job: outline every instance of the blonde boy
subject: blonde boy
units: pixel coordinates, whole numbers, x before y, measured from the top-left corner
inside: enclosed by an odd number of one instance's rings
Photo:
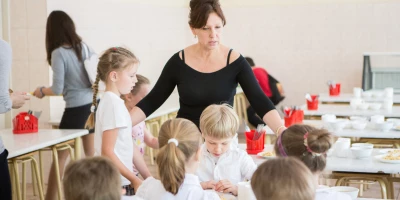
[[[239,126],[239,120],[237,115],[231,107],[227,104],[220,105],[210,105],[203,111],[200,117],[200,129],[205,142],[202,146],[202,158],[197,173],[201,182],[203,189],[213,189],[219,192],[230,193],[237,196],[237,184],[242,181],[251,179],[252,175],[257,167],[251,157],[244,151],[232,144]]]

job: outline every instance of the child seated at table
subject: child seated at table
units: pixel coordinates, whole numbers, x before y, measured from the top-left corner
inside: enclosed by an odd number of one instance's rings
[[[237,196],[238,189],[237,184],[242,181],[246,180],[250,180],[257,167],[252,158],[243,150],[239,149],[236,145],[232,144],[239,126],[239,120],[237,115],[233,109],[227,104],[220,105],[210,105],[203,111],[200,117],[200,129],[205,140],[205,144],[202,145],[202,158],[200,162],[200,165],[196,173],[199,176],[203,189],[213,189],[219,192],[230,193]]]
[[[255,172],[251,180],[251,185],[253,192],[257,199],[280,200],[314,200],[315,194],[315,188],[316,186],[313,179],[313,176],[308,168],[301,162],[294,158],[279,158],[268,160],[260,165]]]
[[[315,184],[318,185],[318,180],[320,175],[326,167],[326,161],[327,151],[333,146],[333,137],[326,129],[318,129],[308,125],[292,125],[281,134],[277,139],[274,147],[277,156],[285,157],[290,156],[297,158],[305,164],[310,169],[313,174]],[[328,189],[324,186],[319,186],[316,191],[316,200],[351,200],[350,196]]]
[[[132,137],[134,144],[134,153],[133,157],[136,158],[139,156],[143,156],[146,145],[150,146],[148,147],[159,149],[158,139],[151,134],[146,127],[144,120],[138,124],[132,127]],[[130,93],[120,96],[125,100],[125,105],[128,110],[132,110],[135,105],[141,100],[149,93],[150,89],[150,81],[145,77],[141,75],[137,74],[137,81]],[[139,162],[139,165],[135,166],[133,163],[133,170],[136,175],[140,174],[145,179],[151,175],[143,159],[134,159],[135,162]]]
[[[96,157],[87,158],[71,162],[66,169],[63,181],[64,192],[66,200],[80,200],[85,199],[108,200],[120,200],[123,192],[120,187],[121,183],[119,171],[116,167],[108,158],[98,156]],[[123,197],[124,200],[139,200],[140,198],[132,196],[130,197]]]
[[[191,200],[220,200],[219,195],[213,191],[204,191],[200,184],[199,178],[195,174],[198,167],[201,155],[201,151],[200,149],[202,142],[201,135],[196,125],[187,119],[177,118],[177,119],[167,120],[161,127],[158,138],[159,140],[160,150],[156,158],[160,180],[162,181],[157,180],[152,177],[147,178],[138,189],[136,195],[144,199],[149,200],[169,199],[182,200],[190,199]]]

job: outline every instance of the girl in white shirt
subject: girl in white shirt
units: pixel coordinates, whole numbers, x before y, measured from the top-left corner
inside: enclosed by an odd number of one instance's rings
[[[333,137],[327,130],[321,129],[317,129],[308,125],[292,125],[281,134],[277,139],[275,145],[275,151],[277,156],[285,157],[290,156],[296,157],[300,160],[310,169],[314,176],[315,184],[318,185],[318,180],[321,173],[326,168],[326,161],[327,151],[333,146]],[[348,195],[334,191],[322,186],[318,186],[316,192],[316,196],[315,200],[348,200],[352,199]]]
[[[125,48],[119,47],[114,47],[105,51],[103,55],[99,58],[96,81],[93,85],[93,103],[91,109],[92,112],[85,127],[92,129],[95,125],[95,147],[96,153],[109,158],[117,167],[121,175],[121,179],[122,187],[127,191],[127,195],[133,195],[135,190],[139,187],[141,181],[133,172],[132,164],[133,150],[133,144],[131,135],[132,123],[129,112],[125,106],[124,102],[119,96],[129,93],[137,81],[136,74],[139,62],[135,55]],[[105,92],[98,106],[96,98],[98,90],[98,85],[100,80],[104,82],[106,86]],[[96,124],[93,116],[96,116]],[[140,159],[140,157],[134,159]]]
[[[137,196],[147,200],[173,199],[178,200],[184,200],[188,199],[193,200],[220,200],[219,195],[213,191],[204,191],[197,176],[194,174],[198,167],[201,155],[200,144],[201,146],[202,140],[201,135],[196,125],[192,122],[185,119],[180,118],[166,121],[161,127],[159,135],[159,142],[160,150],[157,156],[156,160],[161,181],[155,179],[151,177],[145,180],[138,190]]]
[[[233,195],[237,195],[238,189],[238,183],[246,180],[250,180],[257,167],[252,158],[243,150],[237,148],[233,141],[239,126],[239,120],[237,115],[233,109],[227,104],[221,105],[210,105],[203,111],[200,117],[200,129],[205,140],[205,143],[202,147],[202,157],[199,168],[196,173],[199,176],[203,189],[211,189],[225,193],[232,193]]]
[[[146,127],[144,120],[138,124],[132,127],[132,136],[135,148],[134,149],[134,157],[143,157],[146,145],[154,149],[159,149],[158,138],[154,137]],[[150,90],[150,81],[145,77],[137,73],[137,82],[129,94],[124,94],[126,95],[120,96],[125,100],[125,105],[128,110],[132,110],[134,106],[148,94]],[[146,164],[143,159],[143,163],[137,164],[134,163],[133,166],[134,173],[139,174],[145,179],[151,175]],[[138,160],[137,158],[133,161]]]

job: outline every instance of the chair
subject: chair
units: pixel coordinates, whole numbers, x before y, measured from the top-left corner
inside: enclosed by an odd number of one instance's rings
[[[26,163],[30,162],[31,166],[32,176],[32,180],[33,190],[35,194],[35,186],[37,187],[39,194],[39,198],[40,200],[44,200],[43,187],[41,174],[39,172],[38,164],[35,158],[34,157],[34,153],[31,153],[13,158],[11,158],[8,162],[11,167],[10,166],[11,182],[13,187],[13,194],[16,189],[17,200],[26,200]],[[22,194],[21,191],[21,187],[19,183],[19,173],[18,164],[22,162]],[[36,183],[35,185],[35,181],[36,179]]]

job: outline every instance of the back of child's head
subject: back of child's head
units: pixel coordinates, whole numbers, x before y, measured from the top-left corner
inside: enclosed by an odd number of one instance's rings
[[[144,85],[150,85],[150,80],[144,76],[139,74],[136,74],[137,81],[129,94],[122,94],[121,97],[124,101],[127,101],[127,95],[131,95],[135,96],[139,94],[139,93],[142,89]]]
[[[150,80],[144,76],[142,75],[137,74],[136,77],[137,75],[137,81],[135,85],[131,91],[132,96],[133,95],[137,95],[141,89],[143,85],[148,85],[150,84]]]
[[[187,119],[177,118],[165,122],[161,127],[158,138],[160,149],[158,154],[156,160],[161,181],[167,191],[173,194],[177,194],[179,189],[185,178],[185,163],[189,161],[196,153],[199,149],[202,142],[201,134],[195,124]]]
[[[212,137],[218,139],[223,139],[233,137],[236,133],[239,127],[239,120],[237,115],[230,105],[226,104],[216,105],[218,104],[214,104],[207,107],[202,113],[200,117],[200,129],[203,135]]]
[[[308,125],[292,125],[281,134],[277,139],[275,145],[275,151],[278,156],[293,156],[299,159],[314,173],[323,171],[326,166],[326,154],[328,150],[332,147],[333,143],[333,136],[327,130],[323,129],[318,129]]]
[[[117,168],[109,159],[102,157],[93,157],[71,162],[66,168],[64,177],[63,182],[64,191],[66,200],[80,200],[85,199],[108,200],[119,200],[121,197],[121,186],[120,175]]]
[[[99,84],[100,80],[107,83],[110,72],[115,71],[120,71],[139,63],[139,61],[133,53],[127,49],[120,47],[112,47],[105,51],[99,59],[97,70],[97,74],[96,79],[92,86],[93,90],[93,100],[91,110],[92,113],[90,115],[85,126],[88,129],[93,129],[95,124],[94,117],[94,113],[97,107],[97,96]]]
[[[316,185],[312,177],[313,176],[309,169],[301,162],[294,158],[275,158],[267,161],[261,164],[254,173],[251,180],[251,185],[254,193],[257,199],[280,200],[313,200],[315,195]]]

